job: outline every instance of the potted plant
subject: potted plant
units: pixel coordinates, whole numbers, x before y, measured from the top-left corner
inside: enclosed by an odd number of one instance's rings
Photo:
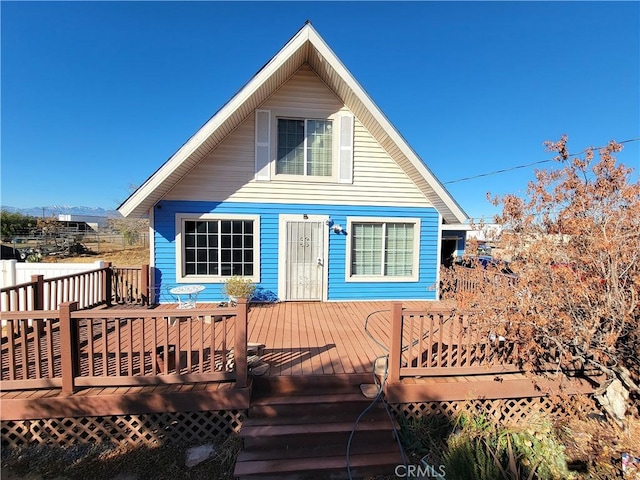
[[[237,303],[237,298],[245,298],[249,301],[255,292],[256,287],[249,278],[238,276],[233,276],[226,280],[224,287],[224,292],[229,298],[231,303]]]

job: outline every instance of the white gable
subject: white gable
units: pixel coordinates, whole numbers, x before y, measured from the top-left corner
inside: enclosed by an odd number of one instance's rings
[[[448,223],[459,223],[466,219],[465,213],[395,129],[310,24],[306,24],[244,87],[137,190],[118,209],[124,215],[142,216],[156,203],[171,193],[171,197],[180,190],[179,183],[220,145],[230,133],[248,122],[255,121],[255,111],[263,106],[272,95],[306,63],[335,95],[340,104],[354,114],[360,125],[365,128],[413,184],[428,203],[434,206]],[[251,137],[247,146],[255,159],[255,137]]]

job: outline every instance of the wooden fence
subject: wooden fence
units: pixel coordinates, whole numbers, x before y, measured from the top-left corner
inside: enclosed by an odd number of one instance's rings
[[[40,310],[55,310],[64,302],[77,302],[79,309],[91,308],[103,304],[109,306],[114,303],[139,304],[148,304],[149,298],[149,269],[147,264],[140,267],[113,267],[109,265],[103,268],[46,279],[41,275],[33,275],[30,282],[0,289],[0,311],[5,312]]]
[[[472,314],[452,314],[450,310],[428,311],[417,311],[403,310],[401,303],[394,302],[392,306],[391,341],[389,352],[389,382],[399,382],[402,377],[465,375],[510,373],[522,371],[515,361],[518,346],[516,342],[495,335],[485,327],[481,327]]]
[[[247,386],[247,302],[241,299],[235,308],[199,308],[188,310],[163,309],[147,310],[116,309],[100,310],[78,310],[78,302],[64,302],[58,310],[3,313],[7,333],[2,336],[1,373],[3,391],[61,387],[63,394],[72,394],[80,387],[117,387],[235,380],[236,387],[241,388]],[[27,322],[36,324],[37,328],[25,328]]]
[[[491,291],[505,287],[514,287],[517,283],[517,276],[483,269],[481,267],[477,268],[471,268],[456,266],[454,270],[455,277],[448,291],[443,292],[443,298],[446,298],[453,293],[470,292],[476,292],[486,290],[489,285]]]

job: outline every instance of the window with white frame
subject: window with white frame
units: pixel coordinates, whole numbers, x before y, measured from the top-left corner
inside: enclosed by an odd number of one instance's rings
[[[354,218],[348,220],[348,226],[349,238],[347,255],[348,267],[348,280],[355,281],[405,281],[418,279],[419,247],[419,234],[420,228],[419,219],[388,219]]]
[[[333,141],[332,120],[277,118],[277,151],[276,174],[281,175],[315,176],[328,177],[333,176]]]
[[[258,280],[259,276],[259,221],[257,217],[249,217],[236,218],[217,216],[206,215],[195,218],[186,216],[178,216],[176,224],[180,228],[176,243],[178,263],[177,280],[182,281],[196,280],[221,281],[232,276],[243,276]]]

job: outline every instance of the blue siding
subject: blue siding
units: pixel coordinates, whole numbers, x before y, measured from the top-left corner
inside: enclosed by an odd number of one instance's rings
[[[336,223],[346,228],[348,217],[364,216],[371,217],[421,217],[419,280],[414,282],[345,282],[345,260],[348,235],[331,232],[329,236],[329,254],[328,265],[329,271],[328,300],[386,300],[435,299],[436,291],[435,286],[437,270],[438,226],[438,213],[434,208],[366,206],[250,203],[215,202],[161,201],[154,211],[155,229],[155,249],[156,285],[160,294],[160,301],[172,301],[163,286],[176,284],[175,233],[175,213],[210,213],[248,215],[260,215],[261,276],[258,288],[267,296],[278,295],[278,234],[280,214],[292,214],[327,215]],[[199,295],[198,300],[216,302],[224,299],[221,293],[222,284],[207,284],[206,290]]]

